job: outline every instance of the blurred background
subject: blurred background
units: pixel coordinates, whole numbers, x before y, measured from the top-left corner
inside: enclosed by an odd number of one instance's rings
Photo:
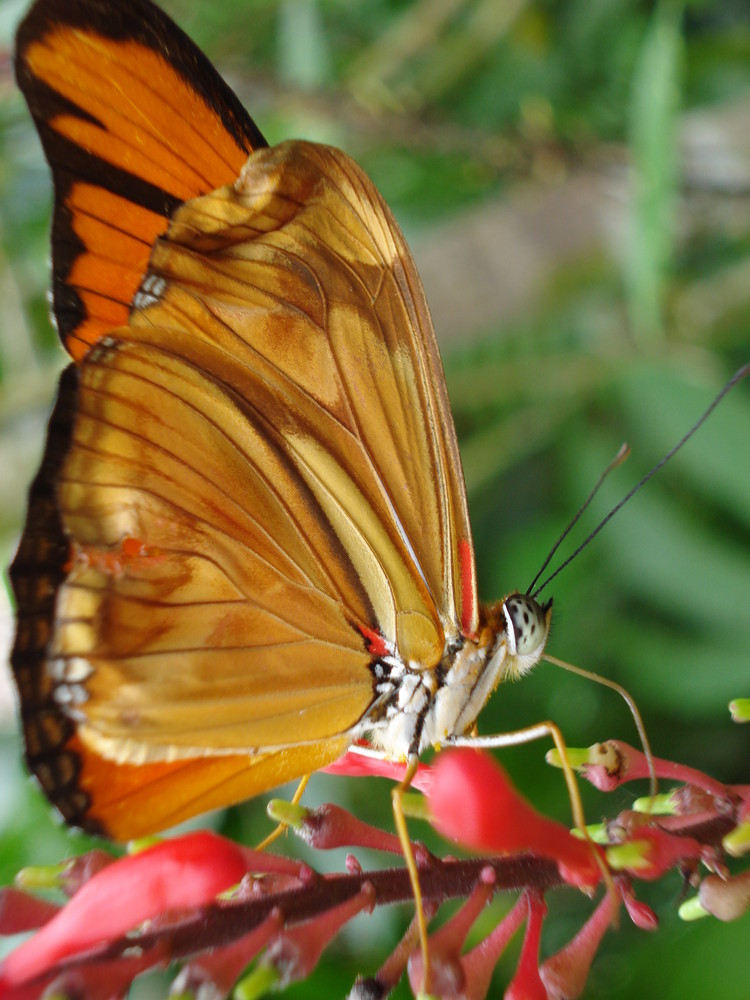
[[[692,425],[733,370],[750,360],[750,16],[745,0],[648,3],[643,0],[269,0],[165,0],[163,6],[206,51],[236,90],[270,142],[303,136],[341,146],[363,165],[380,187],[406,233],[424,281],[441,345],[464,462],[483,600],[526,588],[553,543],[623,440],[633,448],[630,460],[613,473],[558,558],[563,558]],[[726,781],[750,781],[750,732],[729,722],[727,701],[750,693],[750,383],[735,389],[692,441],[552,584],[555,612],[550,652],[624,684],[640,705],[655,753],[699,767]],[[11,561],[63,354],[47,316],[50,183],[39,145],[11,73],[12,37],[27,4],[0,0],[0,564]],[[625,925],[607,936],[590,979],[587,997],[747,997],[750,979],[749,918],[732,925],[681,923],[675,912],[686,891],[676,876],[642,893],[657,908],[663,927],[651,936]],[[554,718],[574,747],[613,737],[637,741],[627,710],[614,694],[542,664],[532,677],[497,692],[479,720],[484,733]],[[0,880],[6,883],[21,864],[52,862],[88,843],[61,830],[23,774],[13,696],[4,676],[0,703]],[[410,911],[393,909],[356,921],[327,953],[313,981],[288,989],[291,997],[345,996],[357,972],[373,973],[408,923]],[[541,745],[503,753],[502,760],[536,806],[566,821],[570,811],[562,780],[544,764]],[[387,784],[318,777],[307,796],[311,804],[331,798],[374,821],[390,823]],[[571,891],[553,897],[544,946],[551,952],[578,930],[591,904]],[[214,818],[218,827],[251,843],[268,829],[261,801]],[[633,787],[617,800],[584,790],[590,820],[614,813],[647,789]],[[6,660],[13,615],[6,582],[0,589],[0,659]],[[514,948],[498,969],[495,996],[513,973]],[[485,931],[508,903],[499,899],[483,918]],[[341,869],[342,857],[315,857],[311,863]]]

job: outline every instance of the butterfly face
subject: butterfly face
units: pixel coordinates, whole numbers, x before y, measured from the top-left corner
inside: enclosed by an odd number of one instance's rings
[[[518,594],[489,608],[479,606],[464,482],[437,345],[415,264],[390,211],[369,179],[342,151],[301,141],[270,148],[231,92],[189,40],[147,0],[123,7],[112,0],[38,0],[19,30],[15,68],[52,167],[56,199],[53,231],[54,309],[62,341],[74,360],[61,379],[42,466],[31,490],[27,523],[11,573],[20,612],[12,665],[21,694],[28,764],[67,821],[122,839],[153,832],[202,811],[250,796],[330,763],[355,739],[364,738],[399,760],[469,729],[498,681],[529,669],[542,655],[550,612]]]

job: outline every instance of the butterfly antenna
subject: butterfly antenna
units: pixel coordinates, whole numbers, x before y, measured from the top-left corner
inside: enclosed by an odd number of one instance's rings
[[[698,420],[664,456],[609,512],[588,536],[560,566],[538,586],[531,596],[535,599],[563,569],[585,549],[611,519],[683,446],[696,432],[708,418],[721,401],[733,387],[750,373],[750,364],[745,364],[725,384]],[[574,524],[580,514],[579,513],[570,525]],[[568,528],[562,537],[567,534]]]
[[[548,565],[561,544],[589,506],[608,475],[628,458],[630,449],[627,443],[623,443],[618,452],[600,476],[590,493],[577,512],[556,540],[537,573],[525,592],[528,595]],[[541,588],[532,595],[536,596]]]

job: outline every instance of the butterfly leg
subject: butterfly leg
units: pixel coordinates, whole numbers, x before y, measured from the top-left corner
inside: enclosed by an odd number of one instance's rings
[[[273,831],[257,845],[255,849],[261,851],[266,849],[278,839],[287,829],[287,824],[283,823],[279,823]],[[291,804],[295,805],[299,803],[306,788],[311,776],[307,774],[300,781],[291,800]]]
[[[409,758],[404,776],[400,783],[391,790],[392,806],[396,831],[400,841],[415,900],[416,916],[423,962],[423,971],[422,993],[429,994],[430,980],[430,970],[427,923],[419,879],[418,868],[408,831],[403,806],[403,795],[408,790],[419,765],[419,757],[413,756]]]

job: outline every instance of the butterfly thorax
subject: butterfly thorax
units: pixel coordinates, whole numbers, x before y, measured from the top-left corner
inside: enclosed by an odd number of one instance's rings
[[[407,664],[396,654],[382,657],[372,665],[378,698],[360,725],[363,734],[368,733],[373,744],[395,760],[421,754],[426,749],[449,741],[451,737],[464,734],[473,726],[480,711],[498,684],[503,680],[520,678],[541,659],[549,629],[552,602],[543,606],[525,595],[513,594],[496,604],[481,608],[480,627],[475,637],[456,636],[448,640],[443,658],[434,670],[421,670]]]

